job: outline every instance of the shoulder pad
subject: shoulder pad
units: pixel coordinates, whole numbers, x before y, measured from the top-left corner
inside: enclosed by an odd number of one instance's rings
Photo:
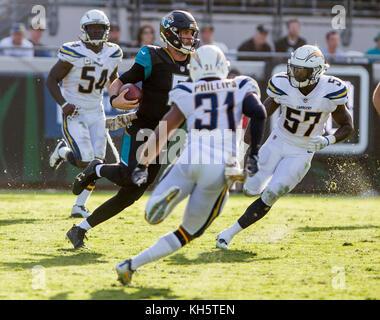
[[[286,74],[281,72],[274,75],[272,77],[268,82],[267,92],[273,95],[281,96],[283,95],[287,95],[287,93],[283,90],[280,88],[282,81],[286,80],[287,82],[288,80],[288,78]]]
[[[258,85],[256,81],[252,78],[248,76],[239,76],[234,79],[237,81],[239,90],[240,89],[244,89],[248,91],[246,92],[251,92],[256,93],[259,97],[260,95],[260,90]]]
[[[70,43],[65,43],[59,48],[58,53],[59,54],[60,54],[63,56],[67,56],[73,58],[81,58],[86,56],[78,52],[78,50],[76,50],[79,45],[76,45],[76,42],[68,42]]]
[[[112,48],[110,56],[112,58],[119,58],[123,56],[123,52],[119,46],[117,45],[116,45]]]
[[[344,81],[338,78],[333,76],[329,76],[327,80],[328,85],[327,87],[327,91],[328,93],[323,97],[333,100],[341,99],[345,98],[348,94],[348,89]]]
[[[177,89],[185,91],[189,93],[192,93],[192,89],[185,85],[185,83],[182,83],[177,85],[171,90],[173,90]]]

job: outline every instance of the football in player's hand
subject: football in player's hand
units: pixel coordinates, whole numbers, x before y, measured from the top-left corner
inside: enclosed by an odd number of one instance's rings
[[[119,93],[119,94],[123,92],[124,90],[129,89],[129,90],[124,96],[126,100],[136,100],[136,99],[140,101],[142,97],[142,92],[139,87],[134,84],[130,83],[127,83],[120,88]]]

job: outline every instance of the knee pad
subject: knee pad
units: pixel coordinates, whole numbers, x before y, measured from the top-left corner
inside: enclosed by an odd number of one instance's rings
[[[264,191],[261,197],[264,203],[268,205],[268,206],[272,206],[279,198],[286,194],[290,191],[290,187],[285,185],[277,184],[276,185],[267,187]]]

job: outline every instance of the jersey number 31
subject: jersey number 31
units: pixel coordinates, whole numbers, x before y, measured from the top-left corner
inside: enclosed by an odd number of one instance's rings
[[[216,93],[200,93],[195,96],[195,109],[202,107],[205,101],[209,101],[210,105],[210,109],[204,109],[204,113],[209,113],[209,119],[208,123],[204,123],[204,119],[196,118],[194,125],[195,129],[202,130],[202,129],[213,130],[218,127],[218,97]],[[236,127],[234,114],[233,110],[235,106],[234,96],[234,92],[228,92],[224,101],[223,105],[227,105],[227,111],[228,129],[230,129],[234,132],[236,131]]]

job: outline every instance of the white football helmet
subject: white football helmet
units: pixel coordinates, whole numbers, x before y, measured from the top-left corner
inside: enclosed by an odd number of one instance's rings
[[[298,88],[308,86],[317,83],[322,75],[328,67],[328,64],[325,63],[325,59],[321,51],[317,46],[309,45],[305,45],[293,51],[287,65],[287,72],[291,85]]]
[[[110,28],[110,23],[108,18],[104,12],[100,10],[93,9],[86,12],[82,17],[80,21],[81,39],[83,42],[92,44],[97,46],[107,41]],[[85,27],[92,24],[100,24],[105,26],[105,30],[101,39],[91,39]]]
[[[217,46],[213,45],[204,45],[197,49],[195,52],[191,53],[191,58],[188,67],[192,81],[195,82],[201,79],[206,78],[218,78],[223,79],[227,78],[230,63],[226,58],[223,52]]]

